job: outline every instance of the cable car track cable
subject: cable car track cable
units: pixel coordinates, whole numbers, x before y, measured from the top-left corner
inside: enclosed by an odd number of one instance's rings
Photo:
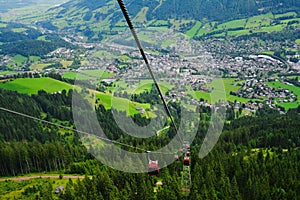
[[[47,124],[54,126],[55,126],[68,130],[83,134],[89,136],[94,136],[104,141],[109,142],[120,145],[126,147],[141,151],[145,152],[149,152],[150,151],[139,147],[138,147],[130,145],[120,142],[103,137],[97,135],[82,131],[69,127],[56,123],[52,122],[29,115],[15,111],[2,107],[0,107],[0,110],[13,114],[21,116]],[[168,155],[172,155],[175,153],[171,153],[154,151],[150,153],[157,154],[163,154]]]
[[[177,135],[179,139],[182,143],[184,142],[178,132],[178,131],[177,127],[165,100],[157,82],[152,71],[148,60],[143,49],[140,41],[137,35],[134,27],[128,12],[124,3],[123,0],[117,0],[124,16],[129,27],[137,45],[145,63],[153,81],[156,88],[158,92],[163,103],[165,109],[174,127],[176,132],[176,137]]]

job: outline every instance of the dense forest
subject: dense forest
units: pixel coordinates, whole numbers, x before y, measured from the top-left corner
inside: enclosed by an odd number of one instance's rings
[[[231,120],[225,127],[218,143],[207,157],[200,159],[198,153],[207,130],[211,109],[207,107],[199,107],[199,114],[201,118],[197,135],[191,146],[192,166],[191,164],[192,184],[190,192],[186,195],[181,189],[181,177],[182,163],[181,159],[162,169],[158,177],[145,174],[133,174],[117,171],[102,164],[93,158],[82,144],[77,133],[46,124],[2,111],[0,117],[0,172],[1,176],[15,175],[35,172],[52,171],[90,175],[81,180],[69,180],[64,191],[55,197],[63,199],[184,199],[298,199],[300,195],[300,162],[300,153],[299,149],[300,143],[299,131],[300,123],[299,109],[290,110],[286,115],[280,115],[277,111],[271,110],[265,107],[258,111],[256,117],[243,117]],[[73,90],[55,94],[51,94],[41,91],[36,95],[28,96],[9,91],[0,90],[1,99],[0,106],[50,121],[73,127],[72,116],[70,108]],[[101,105],[96,111],[102,127],[109,138],[128,144],[144,148],[165,146],[174,136],[174,129],[161,136],[145,140],[130,137],[121,131],[114,122],[111,110],[107,110]],[[52,199],[55,195],[50,181],[48,185],[25,188],[22,199]],[[137,114],[134,119],[141,124],[146,124],[149,122]],[[163,185],[154,192],[154,188],[157,181],[162,181]],[[179,105],[173,104],[174,109]],[[231,113],[230,108],[226,113]]]

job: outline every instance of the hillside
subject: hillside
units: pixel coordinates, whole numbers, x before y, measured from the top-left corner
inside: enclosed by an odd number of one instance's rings
[[[152,1],[144,0],[141,1],[135,0],[124,1],[136,27],[140,27],[169,28],[176,31],[184,32],[192,36],[200,36],[207,34],[221,36],[225,29],[239,32],[229,33],[229,35],[236,35],[251,34],[253,30],[259,29],[268,23],[268,27],[259,31],[260,32],[281,31],[290,21],[277,21],[279,20],[295,20],[289,23],[299,24],[300,2],[287,0],[281,1],[262,0],[258,1],[252,0],[236,0],[232,1],[220,0],[204,0],[200,1],[194,0],[189,1],[169,0],[156,0]],[[35,23],[37,20],[45,29],[50,26],[75,34],[86,37],[89,41],[94,40],[98,41],[110,35],[115,35],[119,31],[127,28],[122,14],[116,1],[77,0],[75,1],[70,1],[62,5],[50,8],[47,12],[42,15],[27,15],[16,19],[27,23]],[[223,27],[217,27],[220,23]]]

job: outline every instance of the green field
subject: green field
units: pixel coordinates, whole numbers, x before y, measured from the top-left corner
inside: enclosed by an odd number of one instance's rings
[[[12,81],[4,82],[0,83],[0,88],[4,88],[3,89],[16,91],[20,93],[31,94],[37,94],[39,90],[43,90],[49,93],[52,93],[60,91],[65,90],[73,89],[73,86],[69,84],[50,78],[46,77],[42,77],[44,78],[22,78],[16,79]]]
[[[196,35],[202,24],[201,22],[197,21],[195,25],[190,30],[186,32],[187,36],[191,38]]]
[[[112,107],[117,110],[121,111],[125,111],[127,114],[128,115],[132,115],[140,113],[136,108],[141,107],[145,109],[146,110],[145,114],[148,117],[155,117],[155,115],[151,112],[147,111],[149,108],[150,110],[150,104],[142,103],[144,104],[140,103],[133,102],[129,100],[124,98],[114,97],[110,94],[100,92],[96,92],[96,98],[100,99],[99,103],[105,107],[107,109],[111,109]]]
[[[13,60],[19,67],[25,60],[26,62],[27,58],[23,56],[18,54],[19,55],[15,55],[13,58]]]
[[[38,56],[30,56],[29,59],[30,60],[34,62],[36,62],[40,60],[42,58]]]
[[[238,28],[242,28],[244,27],[246,23],[246,19],[238,19],[240,20],[235,20],[227,22],[220,24],[219,24],[217,29],[219,30],[226,29]]]
[[[297,13],[295,12],[289,12],[281,14],[277,14],[273,17],[275,17],[275,19],[277,19],[281,17],[291,17],[289,16],[296,17],[297,15]]]
[[[279,81],[275,81],[273,82],[268,82],[266,83],[267,85],[276,89],[280,88],[284,88],[289,90],[293,92],[294,94],[298,96],[298,99],[300,99],[300,88],[293,85],[288,85]]]
[[[214,103],[220,100],[223,100],[232,102],[236,101],[238,102],[245,103],[251,100],[258,100],[256,99],[249,99],[230,95],[230,91],[234,92],[241,88],[240,87],[233,84],[235,79],[233,78],[226,78],[222,79],[220,78],[216,78],[218,79],[214,79],[211,83],[207,84],[207,87],[212,88],[213,88],[213,92],[195,91],[189,91],[188,94],[190,94],[195,98],[199,100],[201,98],[208,102],[209,103]],[[223,98],[226,97],[226,99]]]
[[[69,179],[68,177],[60,179],[58,178],[59,174],[44,174],[38,173],[40,174],[32,174],[26,175],[25,179],[26,178],[31,177],[44,177],[42,178],[33,178],[26,180],[20,181],[12,180],[8,180],[5,178],[1,178],[0,181],[0,198],[3,199],[35,199],[35,195],[39,194],[38,190],[35,194],[27,195],[23,194],[27,188],[33,188],[31,187],[42,188],[43,193],[44,192],[48,192],[46,191],[50,188],[45,186],[47,185],[51,185],[52,187],[52,191],[47,191],[53,193],[56,187],[61,185],[65,187],[69,181],[70,177],[71,178],[75,181],[79,178],[81,179],[84,177],[80,176],[68,175],[65,176],[69,176]],[[54,199],[58,199],[58,196],[54,196]],[[47,175],[50,178],[46,178]],[[22,178],[22,175],[21,177],[18,178]]]
[[[3,23],[0,22],[0,28],[4,28],[7,27],[7,24]]]
[[[288,26],[288,22],[293,21],[300,21],[295,12],[288,12],[279,15],[275,15],[271,13],[269,13],[253,16],[249,18],[245,19],[241,19],[229,21],[219,24],[216,26],[214,22],[204,24],[198,28],[195,24],[194,27],[186,32],[188,37],[195,36],[202,36],[209,33],[215,37],[225,37],[227,32],[227,36],[235,36],[248,35],[254,33],[264,32],[268,33],[272,32],[281,31]],[[277,18],[284,17],[288,16],[292,17],[294,18],[280,20]],[[276,18],[277,20],[276,24],[273,23]],[[194,33],[196,28],[198,29],[197,33]],[[290,26],[297,26],[297,24],[293,24]],[[242,30],[231,30],[237,28]]]
[[[52,64],[50,63],[42,63],[38,64],[33,64],[30,66],[30,70],[34,70],[41,71],[46,67]]]
[[[17,72],[15,71],[0,71],[0,75],[4,75],[13,74],[17,74]]]
[[[62,64],[64,68],[66,68],[72,65],[73,61],[61,61],[61,65]]]
[[[26,31],[28,29],[24,28],[13,28],[12,31],[17,33],[21,33]]]
[[[105,70],[82,70],[78,72],[74,72],[72,71],[63,73],[63,78],[73,79],[82,80],[90,80],[94,79],[98,80],[108,78],[114,75],[112,74],[114,73],[109,72]]]
[[[120,81],[115,84],[117,87],[116,91],[117,90],[120,90],[125,91],[130,94],[139,94],[146,91],[150,91],[152,87],[153,81],[151,80],[141,80],[139,83],[135,84],[129,84],[123,81]],[[164,94],[169,90],[173,88],[174,86],[167,82],[158,82],[158,84],[163,94]],[[115,88],[111,88],[112,91]]]
[[[300,44],[300,39],[298,39],[294,42],[297,44]]]
[[[277,104],[285,108],[285,110],[287,110],[291,108],[297,108],[300,104],[300,100],[299,102],[300,96],[300,88],[292,85],[288,85],[279,81],[274,81],[276,82],[267,82],[266,84],[270,87],[277,89],[279,88],[283,88],[287,89],[297,96],[298,101],[294,102],[289,102],[285,103],[283,102]]]

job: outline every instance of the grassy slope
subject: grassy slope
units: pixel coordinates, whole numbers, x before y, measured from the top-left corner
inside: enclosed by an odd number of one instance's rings
[[[226,100],[229,101],[234,102],[236,99],[236,101],[244,103],[249,101],[250,99],[243,98],[230,95],[230,91],[235,91],[239,89],[240,89],[240,87],[232,84],[234,82],[234,78],[225,78],[223,79],[216,79],[207,85],[210,88],[214,88],[212,92],[211,93],[202,91],[198,91],[190,92],[192,91],[188,92],[194,96],[194,97],[198,99],[202,98],[206,101],[210,103],[213,103],[219,100],[224,100],[224,97],[226,97]]]
[[[195,30],[197,27],[197,25],[194,26],[189,30],[185,33],[190,37],[196,35],[197,36],[202,36],[205,34],[209,33],[216,37],[224,36],[227,31],[229,36],[237,36],[251,34],[251,33],[266,32],[268,33],[282,30],[287,26],[289,21],[295,21],[295,20],[300,22],[300,20],[295,12],[288,12],[281,14],[275,15],[271,13],[268,13],[251,17],[247,19],[242,19],[234,20],[222,23],[215,26],[213,23],[207,23],[202,25],[198,28],[198,32],[195,34]],[[283,20],[285,19],[280,20],[279,17],[289,17],[293,17],[294,18]],[[276,19],[280,24],[271,24]],[[238,28],[242,30],[232,30],[228,31],[228,29],[236,29]],[[299,24],[295,24],[291,26],[299,26]]]
[[[287,110],[291,108],[297,108],[300,104],[300,88],[292,85],[288,85],[284,83],[277,81],[275,82],[267,82],[266,84],[271,87],[276,89],[280,88],[284,88],[290,90],[288,91],[292,91],[297,97],[298,99],[298,101],[294,102],[290,102],[284,103],[286,102],[279,103],[277,104],[283,107]]]
[[[63,89],[68,90],[73,88],[73,86],[69,84],[50,78],[46,77],[42,77],[44,78],[22,78],[7,82],[4,82],[0,84],[0,88],[4,88],[3,89],[16,91],[21,93],[30,94],[36,94],[40,90],[44,90],[49,93],[58,92],[58,91],[62,91]]]

